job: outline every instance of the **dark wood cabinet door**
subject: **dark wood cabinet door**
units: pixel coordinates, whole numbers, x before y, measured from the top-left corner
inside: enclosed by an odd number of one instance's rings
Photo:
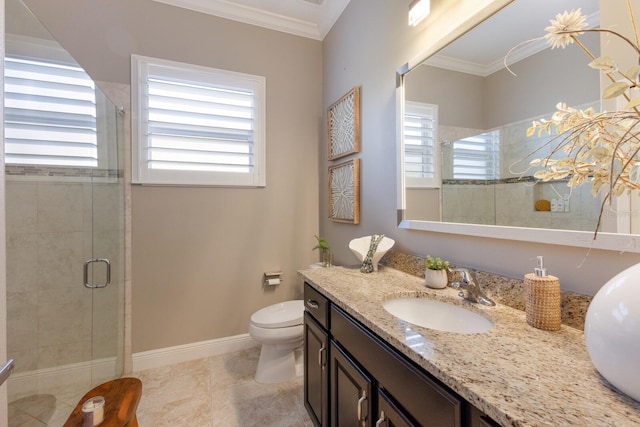
[[[404,412],[384,390],[378,390],[378,414],[375,426],[378,427],[413,427],[419,425],[409,415]]]
[[[463,401],[449,389],[418,368],[379,338],[338,307],[331,305],[330,312],[332,342],[338,342],[347,353],[375,379],[376,386],[387,391],[418,424],[424,427],[460,427],[464,425],[462,418]]]
[[[312,420],[316,426],[323,427],[329,426],[329,392],[328,388],[329,372],[329,341],[327,332],[322,328],[318,324],[308,312],[305,312],[304,317],[304,404]]]
[[[330,365],[331,411],[332,427],[366,427],[374,425],[373,414],[375,414],[372,379],[337,345],[331,341],[330,348]]]

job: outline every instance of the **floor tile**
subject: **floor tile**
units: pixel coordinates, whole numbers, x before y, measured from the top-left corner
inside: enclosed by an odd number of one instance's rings
[[[232,353],[136,372],[131,375],[140,378],[143,384],[142,396],[137,412],[137,416],[140,427],[253,427],[309,427],[313,425],[307,414],[303,404],[303,382],[301,378],[277,384],[263,384],[255,382],[254,375],[259,356],[259,347]],[[62,394],[43,394],[26,397],[9,403],[9,427],[28,427],[61,426],[84,393],[70,391]]]

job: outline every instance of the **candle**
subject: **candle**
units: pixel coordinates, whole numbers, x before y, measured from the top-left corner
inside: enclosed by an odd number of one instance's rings
[[[83,422],[82,427],[94,427],[98,426],[103,422],[104,418],[104,409],[105,399],[101,396],[91,398],[84,403],[82,408],[83,416]]]

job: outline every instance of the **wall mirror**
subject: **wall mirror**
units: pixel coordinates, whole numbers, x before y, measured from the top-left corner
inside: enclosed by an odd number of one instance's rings
[[[505,56],[510,49],[522,42],[542,36],[550,20],[563,11],[581,8],[591,27],[600,26],[600,5],[598,0],[499,0],[487,9],[499,10],[484,20],[460,31],[461,36],[441,49],[436,45],[398,70],[398,141],[399,223],[401,228],[454,233],[506,239],[640,252],[640,244],[633,219],[631,204],[634,197],[621,198],[606,210],[597,240],[593,239],[602,199],[591,195],[591,186],[585,185],[570,189],[565,182],[540,183],[532,177],[534,170],[527,170],[530,159],[544,156],[544,150],[531,158],[526,156],[544,143],[544,138],[525,136],[532,120],[551,116],[560,100],[571,106],[600,108],[600,73],[588,67],[589,58],[576,44],[564,49],[551,49],[542,41],[524,44],[510,53],[506,60],[515,76],[505,68]],[[596,56],[602,51],[599,33],[586,33],[580,39]]]

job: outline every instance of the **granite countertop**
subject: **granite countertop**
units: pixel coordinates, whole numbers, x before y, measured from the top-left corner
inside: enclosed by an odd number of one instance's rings
[[[527,324],[525,312],[500,304],[492,308],[469,303],[456,296],[459,292],[449,287],[441,290],[426,288],[423,279],[386,267],[370,274],[361,273],[355,266],[301,270],[299,273],[307,282],[412,360],[503,426],[640,426],[640,403],[616,391],[600,376],[591,362],[585,346],[583,331],[563,324],[561,330],[553,332],[536,329]],[[496,323],[489,332],[467,335],[438,331],[416,326],[400,320],[382,308],[382,302],[398,296],[422,296],[458,304],[489,317]]]

